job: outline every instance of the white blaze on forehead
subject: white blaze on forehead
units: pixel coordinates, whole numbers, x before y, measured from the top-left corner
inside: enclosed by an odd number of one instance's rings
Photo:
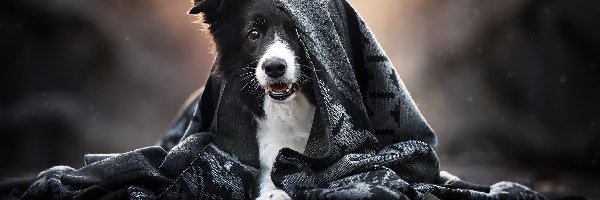
[[[283,77],[281,77],[283,80],[295,83],[296,81],[296,72],[299,71],[296,64],[294,52],[291,50],[285,41],[282,41],[278,35],[276,35],[273,41],[267,48],[265,52],[259,61],[257,66],[256,73],[256,77],[258,81],[262,86],[266,86],[268,81],[267,80],[271,78],[266,74],[262,66],[266,61],[276,59],[283,59],[286,64],[286,71]]]

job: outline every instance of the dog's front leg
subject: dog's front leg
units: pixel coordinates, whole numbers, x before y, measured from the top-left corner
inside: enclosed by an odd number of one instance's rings
[[[285,146],[275,144],[278,142],[269,142],[263,140],[259,146],[259,151],[261,167],[259,178],[258,181],[259,182],[260,194],[257,200],[291,200],[290,196],[282,190],[278,189],[273,183],[271,179],[271,173],[273,164],[278,153],[280,149]]]

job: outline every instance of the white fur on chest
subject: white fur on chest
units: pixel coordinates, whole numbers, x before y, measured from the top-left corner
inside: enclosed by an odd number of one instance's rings
[[[305,96],[298,92],[291,100],[283,103],[279,103],[267,97],[264,102],[265,117],[256,119],[258,123],[257,136],[259,147],[259,156],[261,172],[259,179],[260,188],[262,192],[274,189],[274,186],[270,178],[271,169],[279,150],[286,147],[297,151],[303,153],[310,133],[315,111],[315,107],[307,100]]]

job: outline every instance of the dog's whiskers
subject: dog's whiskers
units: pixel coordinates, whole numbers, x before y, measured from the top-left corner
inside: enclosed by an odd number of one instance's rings
[[[247,72],[249,73],[242,74],[237,77],[241,77],[243,81],[244,80],[247,79],[249,77],[254,77],[252,76],[256,73],[252,72]]]
[[[256,60],[252,62],[243,67],[238,68],[233,71],[235,73],[239,72],[244,74],[239,75],[235,75],[239,77],[247,73],[255,73],[255,70],[256,66],[251,66],[254,64],[258,62],[258,60]]]
[[[241,92],[242,91],[247,87],[250,82],[251,84],[251,81],[246,82],[245,85],[241,88]]]
[[[250,72],[246,72],[242,74],[239,75],[241,76],[245,76],[249,74],[253,74],[256,72],[252,71],[248,71]]]
[[[253,87],[252,94],[256,94],[259,90],[260,92],[260,85],[256,79],[252,79]]]
[[[246,90],[252,94],[256,94],[259,90],[260,92],[260,85],[254,75],[255,73],[255,71],[254,70],[238,75],[238,77],[241,77],[241,82],[244,83],[243,88],[242,86],[241,91]]]

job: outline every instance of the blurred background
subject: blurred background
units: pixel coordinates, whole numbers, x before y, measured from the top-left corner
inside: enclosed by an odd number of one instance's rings
[[[600,199],[600,96],[600,1],[580,0],[516,0],[494,1],[465,0],[451,1],[423,0],[383,0],[373,1],[349,0],[369,25],[390,57],[425,117],[438,135],[441,167],[469,181],[486,184],[509,180],[530,184],[550,198],[576,198]],[[82,166],[84,153],[104,153],[123,152],[155,144],[164,132],[186,98],[206,81],[214,56],[210,39],[195,17],[186,14],[191,5],[190,1],[142,0],[115,0],[93,1],[67,0],[2,0],[0,4],[0,158],[0,179],[37,172],[55,165]]]

